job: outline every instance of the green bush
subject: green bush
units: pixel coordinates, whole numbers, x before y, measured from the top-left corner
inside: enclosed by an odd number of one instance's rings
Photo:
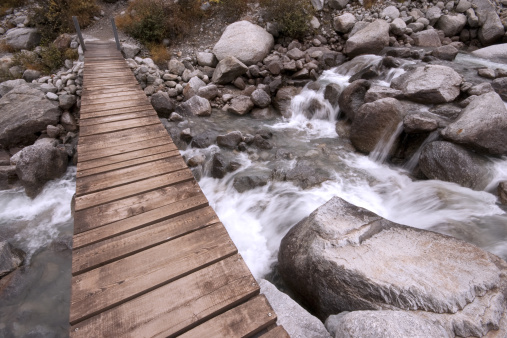
[[[57,37],[63,33],[75,33],[75,29],[72,20],[72,16],[76,16],[82,29],[92,22],[93,16],[97,14],[99,10],[95,0],[35,0],[32,10],[31,22],[35,24],[42,36],[42,44],[47,45],[53,41]]]
[[[310,22],[313,12],[313,8],[311,5],[309,0],[260,0],[260,3],[264,8],[266,12],[266,19],[270,21],[274,21],[278,23],[281,34],[292,38],[301,39],[309,32],[310,26]]]
[[[40,52],[40,57],[36,52],[30,51],[24,51],[13,54],[13,65],[18,65],[26,69],[31,69],[40,71],[44,74],[49,74],[54,71],[63,66],[64,58],[73,59],[66,56],[74,56],[77,51],[69,49],[63,54],[54,44],[50,44],[42,48]]]

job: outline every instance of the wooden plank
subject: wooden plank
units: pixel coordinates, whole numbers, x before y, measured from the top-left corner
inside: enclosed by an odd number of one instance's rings
[[[146,293],[154,289],[212,264],[237,253],[237,249],[229,237],[227,232],[220,222],[197,231],[151,248],[72,278],[72,296],[70,316],[70,323],[74,324],[85,319]]]
[[[149,225],[144,218],[151,220],[169,219],[169,218],[178,216],[194,210],[200,209],[208,205],[208,202],[202,193],[187,199],[175,202],[162,208],[152,210],[148,212],[128,218],[83,232],[78,234],[73,237],[73,248],[76,249],[102,241],[143,227]]]
[[[137,194],[117,200],[85,209],[75,211],[74,232],[76,235],[83,232],[147,212],[173,203],[179,201],[198,195],[201,191],[196,181],[190,180],[186,181],[173,183],[165,186],[161,185],[160,187],[156,186],[150,190],[141,191]]]
[[[160,119],[156,116],[153,115],[145,117],[141,117],[124,121],[120,121],[105,123],[99,125],[85,126],[80,126],[80,136],[87,136],[106,133],[116,131],[134,128],[143,126],[147,126],[155,124],[160,124]]]
[[[150,110],[154,112],[152,105],[146,104],[144,105],[134,106],[130,107],[113,109],[109,110],[101,111],[103,110],[97,110],[89,112],[80,112],[80,120],[85,119],[92,118],[109,116],[113,115],[129,113]]]
[[[275,313],[264,295],[258,295],[244,303],[186,332],[178,337],[183,338],[205,337],[210,338],[237,337],[249,337],[256,334],[270,326],[276,323],[277,317]]]
[[[118,164],[136,159],[145,157],[161,153],[176,151],[178,150],[175,145],[171,143],[167,143],[159,146],[151,147],[139,150],[127,152],[117,155],[107,157],[94,160],[86,161],[79,161],[77,167],[77,171],[79,172],[91,169],[96,168]]]
[[[79,178],[103,173],[119,169],[130,167],[155,161],[162,159],[167,159],[173,157],[179,157],[180,155],[179,150],[173,150],[175,151],[164,152],[131,160],[108,165],[90,169],[84,170],[78,170],[76,177]]]
[[[116,102],[108,104],[100,104],[86,105],[86,109],[82,108],[81,114],[86,114],[86,113],[102,111],[114,110],[124,108],[129,108],[139,106],[145,106],[149,104],[149,102],[146,97],[140,99],[124,101],[120,102]]]
[[[239,255],[232,256],[161,287],[130,301],[90,318],[71,327],[71,337],[142,337],[146,336],[159,337],[172,337],[207,320],[212,317],[224,312],[259,293],[259,287]]]
[[[73,254],[72,273],[75,275],[93,269],[97,267],[122,258],[168,241],[210,225],[220,221],[214,212],[209,206],[172,218],[154,223],[133,231],[80,248],[74,249]]]
[[[149,179],[139,181],[114,188],[111,188],[105,191],[98,191],[98,192],[76,197],[76,201],[75,210],[80,210],[128,197],[155,189],[159,187],[163,187],[193,179],[193,175],[189,169],[182,170],[167,174],[153,177]]]
[[[144,111],[113,115],[101,117],[84,119],[80,120],[80,129],[86,126],[99,125],[105,123],[135,119],[150,116],[158,117],[154,110],[146,110]]]
[[[96,175],[81,177],[76,183],[76,197],[86,194],[118,186],[156,176],[176,171],[187,168],[186,164],[181,157],[169,157],[147,163],[140,164],[130,167],[114,170]]]
[[[283,326],[280,325],[272,329],[260,336],[260,338],[290,338],[289,334],[286,331]]]
[[[108,104],[113,103],[120,102],[133,101],[146,100],[144,104],[148,104],[149,102],[144,92],[137,91],[137,92],[126,97],[124,96],[114,96],[98,99],[93,99],[86,97],[82,97],[82,103],[87,107],[94,107],[98,105]]]
[[[88,95],[101,94],[114,93],[126,91],[136,90],[140,90],[140,85],[138,84],[133,84],[129,86],[115,87],[113,87],[108,89],[106,88],[103,89],[99,88],[91,90],[89,90],[83,89],[82,95]]]
[[[162,136],[155,138],[144,139],[133,143],[125,144],[99,149],[94,149],[88,152],[86,152],[78,143],[78,155],[79,161],[83,161],[94,160],[106,157],[113,156],[124,153],[130,151],[134,151],[151,147],[173,143],[168,135],[162,135]]]
[[[88,100],[92,100],[108,98],[117,97],[128,97],[134,94],[139,94],[140,92],[137,88],[135,89],[122,91],[120,92],[111,93],[99,94],[87,94],[86,96],[82,96]]]
[[[119,87],[123,86],[136,84],[138,82],[133,78],[129,78],[127,77],[121,80],[114,81],[114,84],[109,81],[104,81],[98,82],[88,83],[87,84],[85,80],[82,87],[86,89],[101,87]]]

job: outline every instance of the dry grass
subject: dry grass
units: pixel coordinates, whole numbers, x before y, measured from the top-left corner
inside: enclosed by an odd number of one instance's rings
[[[150,54],[151,59],[158,65],[160,66],[165,65],[168,60],[170,59],[171,55],[168,49],[164,46],[160,44],[149,44],[148,47]]]
[[[5,15],[7,10],[11,8],[15,8],[20,7],[25,5],[26,1],[27,0],[4,0],[0,1],[0,16],[4,16]]]
[[[0,40],[0,52],[10,53],[14,53],[15,51],[15,49],[11,47],[11,46],[7,44],[5,40]]]
[[[302,39],[310,30],[310,21],[314,11],[313,7],[311,5],[310,1],[306,0],[260,0],[260,4],[265,10],[265,15],[267,20],[277,22],[279,26],[281,34],[292,38]]]

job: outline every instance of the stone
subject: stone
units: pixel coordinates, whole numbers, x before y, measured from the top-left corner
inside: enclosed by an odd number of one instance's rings
[[[7,163],[1,164],[0,165],[0,190],[8,190],[14,188],[16,188],[16,184],[18,181],[18,177],[17,177],[15,165],[10,165],[8,160]],[[9,159],[8,157],[7,160]]]
[[[124,43],[121,46],[121,51],[125,59],[132,59],[136,57],[139,53],[141,49],[138,46],[130,44]]]
[[[409,24],[408,23],[407,28],[409,28],[414,33],[416,33],[424,30],[424,24],[419,22],[413,22]],[[412,35],[411,38],[413,37]]]
[[[65,128],[65,130],[73,132],[78,130],[76,129],[78,129],[76,120],[72,114],[71,114],[67,111],[65,111],[62,115],[60,121],[61,125]]]
[[[437,31],[433,29],[429,29],[424,31],[418,32],[411,35],[411,36],[414,41],[415,46],[426,47],[439,47],[442,45],[439,37]]]
[[[496,73],[494,69],[488,68],[481,68],[480,70],[479,68],[477,74],[482,77],[490,79],[495,79],[496,77]]]
[[[16,171],[21,183],[25,189],[26,194],[30,197],[33,198],[41,192],[46,182],[60,177],[66,172],[68,161],[68,156],[65,150],[56,146],[55,142],[36,142],[34,145],[26,147],[17,154]]]
[[[297,303],[290,297],[276,288],[276,287],[267,280],[261,279],[257,281],[261,290],[261,294],[265,295],[277,316],[277,324],[283,326],[291,338],[318,338],[332,338],[324,325],[319,319],[312,315]]]
[[[500,44],[494,45],[476,50],[471,53],[473,55],[479,57],[507,63],[507,43],[502,43],[504,44]]]
[[[369,81],[360,79],[353,82],[342,91],[339,98],[338,103],[339,101],[340,112],[344,113],[347,118],[352,121],[354,120],[354,117],[357,111],[364,102],[364,98],[371,85]]]
[[[250,117],[254,119],[271,120],[277,117],[275,116],[277,115],[275,109],[271,106],[269,106],[265,108],[253,108],[250,114]]]
[[[427,144],[422,150],[419,162],[419,167],[427,178],[434,179],[456,183],[475,190],[483,190],[488,184],[491,179],[491,165],[486,157],[479,155],[460,146],[449,142],[441,141],[437,141]]]
[[[305,57],[305,53],[298,48],[297,47],[289,50],[286,55],[291,59],[293,60],[297,60],[301,59]]]
[[[395,6],[391,5],[392,6],[388,6],[383,9],[380,15],[381,18],[394,20],[400,17],[400,13],[398,9]]]
[[[271,102],[271,97],[264,90],[260,89],[257,89],[252,93],[251,98],[252,102],[257,106],[261,108],[265,108],[269,106]]]
[[[178,60],[176,59],[171,59],[168,63],[168,69],[170,73],[181,76],[185,70],[186,69],[184,64]]]
[[[212,162],[211,174],[213,178],[217,178],[220,179],[224,177],[227,172],[228,163],[223,155],[219,153],[215,153],[213,157]]]
[[[28,85],[27,82],[23,79],[17,79],[13,80],[10,80],[3,82],[0,83],[0,98],[4,96],[10,91],[15,88],[22,85]]]
[[[345,14],[338,16],[333,19],[333,28],[338,32],[343,33],[347,33],[353,28],[355,23],[356,23],[356,19],[354,15],[350,13],[345,13]]]
[[[467,11],[473,5],[467,0],[459,0],[458,5],[457,5],[455,10],[459,13],[463,13]]]
[[[478,37],[482,45],[485,46],[491,45],[501,39],[505,33],[504,27],[496,11],[496,6],[487,0],[472,0],[472,4],[475,5],[475,12],[478,18],[480,27],[478,33]]]
[[[197,54],[197,61],[200,66],[204,67],[206,66],[215,68],[218,63],[217,59],[213,53],[200,52],[198,53]]]
[[[267,185],[267,184],[270,179],[270,174],[267,173],[263,175],[258,175],[240,174],[235,177],[233,182],[233,186],[237,191],[241,193],[259,187]]]
[[[219,146],[231,149],[235,149],[237,147],[239,143],[243,141],[243,138],[242,133],[238,131],[234,131],[226,134],[217,136],[217,143]]]
[[[328,6],[332,9],[341,10],[345,8],[349,2],[349,0],[328,0]]]
[[[59,89],[52,84],[44,83],[38,88],[43,92],[46,93],[57,93],[58,90]]]
[[[206,83],[196,76],[193,76],[188,82],[186,86],[185,86],[183,90],[183,94],[186,100],[190,99],[193,96],[197,94],[200,88],[206,86]]]
[[[203,149],[208,147],[215,143],[217,136],[216,132],[210,131],[204,131],[206,132],[197,135],[192,138],[191,146],[195,148],[199,148]]]
[[[403,91],[388,87],[376,85],[371,85],[367,91],[364,96],[364,103],[374,102],[374,101],[385,98],[390,98],[403,99]]]
[[[500,182],[498,189],[499,200],[500,200],[502,204],[507,205],[507,181]]]
[[[67,94],[63,94],[59,96],[59,107],[63,110],[67,110],[71,108],[75,105],[77,101],[77,97],[75,95]]]
[[[485,152],[492,155],[507,155],[507,117],[507,109],[499,95],[494,92],[489,92],[473,99],[462,112],[458,120],[448,125],[441,133],[444,138],[455,143],[461,144],[481,152]]]
[[[199,154],[190,158],[187,162],[188,166],[191,167],[196,167],[200,165],[204,164],[204,163],[206,159],[204,155],[200,154]]]
[[[151,96],[151,103],[153,107],[159,116],[165,118],[169,117],[171,113],[175,110],[175,101],[169,97],[168,93],[160,91],[156,93]]]
[[[13,247],[9,242],[5,241],[0,241],[0,278],[1,278],[13,271],[20,266],[21,266],[24,261],[25,256],[25,252],[20,249]]]
[[[293,97],[297,95],[301,92],[301,88],[296,87],[292,86],[286,86],[288,87],[283,87],[279,89],[277,93],[273,102],[274,107],[279,111],[282,116],[288,118],[292,116],[291,103]]]
[[[242,63],[248,66],[261,62],[269,53],[273,47],[274,43],[274,37],[261,27],[246,21],[238,21],[228,26],[214,47],[213,52],[218,60],[221,61],[228,57],[233,57],[237,59]]]
[[[339,314],[330,316],[326,321],[326,327],[333,336],[337,338],[342,337],[373,337],[377,338],[404,337],[422,337],[421,335],[428,337],[450,337],[445,328],[441,325],[423,317],[409,312],[384,310],[385,311],[356,311],[350,312],[346,311]]]
[[[287,171],[285,178],[288,181],[292,181],[295,185],[305,189],[318,185],[324,182],[330,178],[329,174],[321,168],[315,166],[313,162],[306,160],[299,160],[294,167]]]
[[[393,34],[401,36],[402,35],[406,32],[406,28],[407,26],[405,22],[401,19],[399,18],[395,18],[390,24],[390,32],[394,33]]]
[[[310,25],[314,30],[318,30],[319,29],[321,25],[318,19],[314,16],[312,16],[312,19],[310,21]]]
[[[433,131],[438,128],[438,121],[430,117],[415,113],[416,114],[409,114],[405,116],[403,120],[404,130],[407,134],[414,133],[425,133]]]
[[[214,99],[219,95],[219,91],[217,86],[214,84],[209,84],[206,86],[200,87],[197,93],[197,95],[198,95],[209,100],[213,100]]]
[[[10,91],[0,99],[0,137],[0,142],[5,148],[19,144],[31,144],[38,138],[37,134],[46,129],[47,125],[56,125],[59,120],[61,112],[57,105],[45,97],[44,93],[25,84],[16,87]]]
[[[494,90],[492,86],[489,82],[486,82],[479,84],[472,87],[467,91],[468,95],[473,96],[479,96],[486,93],[493,92]]]
[[[64,52],[66,49],[70,47],[72,41],[72,37],[70,34],[64,33],[59,36],[53,41],[53,45],[55,45],[59,50]]]
[[[443,31],[446,37],[451,37],[459,34],[464,27],[467,22],[466,16],[462,14],[458,14],[456,15],[445,15],[441,16],[437,23],[436,28]]]
[[[256,147],[260,149],[268,150],[273,148],[273,147],[269,141],[260,135],[257,134],[253,139],[252,144]],[[249,143],[245,141],[247,144]]]
[[[248,71],[248,67],[238,59],[232,56],[227,56],[220,61],[215,69],[214,74],[213,72],[212,82],[219,84],[227,84],[233,81],[238,77],[244,74]]]
[[[29,69],[28,69],[23,72],[23,79],[28,82],[30,83],[34,80],[38,79],[41,75],[40,71]]]
[[[351,57],[353,57],[362,54],[377,54],[385,47],[389,45],[389,24],[383,20],[377,20],[375,21],[359,31],[347,40],[345,44],[344,53]]]
[[[14,28],[7,31],[5,35],[5,40],[7,44],[12,48],[16,50],[31,50],[39,45],[41,37],[36,28]]]
[[[507,78],[503,77],[504,78],[499,78],[494,80],[491,84],[493,88],[500,96],[504,101],[507,101]]]
[[[47,92],[49,93],[45,93],[47,94],[45,95],[48,100],[54,101],[58,101],[59,98],[57,94],[51,92]]]
[[[232,113],[238,115],[244,115],[250,112],[254,106],[254,104],[251,99],[251,98],[245,95],[239,95],[231,100],[227,109],[227,112]]]
[[[369,23],[364,21],[357,21],[353,28],[352,29],[349,33],[349,38],[356,34],[358,32],[365,28],[369,25]]]
[[[469,243],[447,236],[398,224],[387,220],[365,209],[353,205],[338,197],[333,198],[294,226],[282,240],[278,257],[278,269],[287,286],[302,298],[309,307],[321,318],[344,311],[371,310],[395,310],[417,315],[445,328],[446,336],[483,336],[493,329],[499,327],[506,304],[503,294],[506,290],[505,275],[507,263],[499,258]],[[394,337],[387,335],[374,335],[369,337]],[[381,334],[383,329],[376,328]]]
[[[432,55],[440,59],[449,61],[453,61],[458,53],[458,49],[450,45],[446,45],[437,48],[433,50]]]
[[[316,11],[321,11],[323,9],[324,3],[326,1],[322,0],[312,0],[310,1],[313,7]]]
[[[391,87],[402,91],[405,97],[410,100],[417,102],[434,104],[450,102],[457,98],[460,93],[460,86],[462,82],[462,77],[450,67],[437,65],[427,65],[418,67],[409,71],[394,79],[391,84]]]
[[[342,89],[338,84],[331,83],[326,86],[324,92],[324,99],[328,100],[332,107],[335,108],[339,106],[339,100]]]
[[[194,96],[188,100],[177,107],[176,108],[176,112],[179,114],[189,116],[199,116],[203,117],[211,115],[211,106],[210,102],[206,99],[202,97],[198,96]]]
[[[434,26],[440,18],[442,12],[440,8],[436,6],[433,6],[426,11],[426,17],[429,21],[430,26]]]
[[[350,139],[354,147],[358,150],[364,153],[369,153],[374,150],[378,143],[382,141],[386,141],[397,129],[403,118],[403,110],[401,105],[398,100],[391,98],[385,98],[369,103],[363,104],[355,113],[350,132]]]

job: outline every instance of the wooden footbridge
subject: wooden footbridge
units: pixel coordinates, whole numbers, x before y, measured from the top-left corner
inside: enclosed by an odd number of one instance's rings
[[[184,337],[289,337],[282,326],[276,326],[276,315],[264,296],[259,294],[259,287],[214,211],[211,207],[136,80],[114,43],[102,42],[88,43],[86,49],[80,119],[72,264],[72,295],[70,311],[71,337],[170,337],[180,335]]]

